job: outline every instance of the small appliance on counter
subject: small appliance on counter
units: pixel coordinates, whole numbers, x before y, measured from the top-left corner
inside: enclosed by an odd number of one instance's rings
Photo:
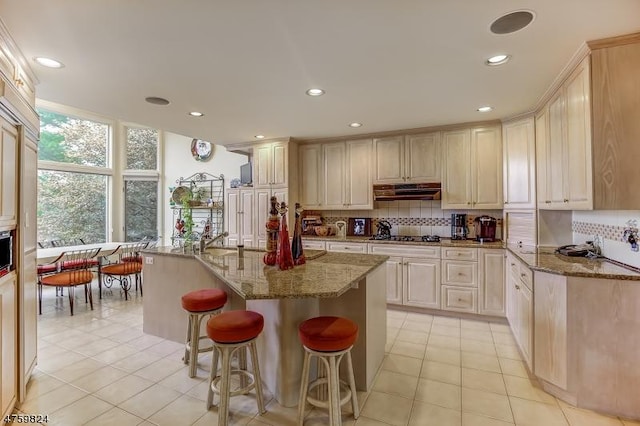
[[[377,233],[370,239],[382,240],[386,240],[391,238],[391,230],[392,226],[389,222],[385,220],[382,220],[377,222],[376,226],[377,228]]]
[[[336,236],[339,238],[344,239],[346,238],[347,224],[345,221],[336,221],[335,225],[336,227]]]
[[[317,215],[309,215],[301,218],[302,232],[303,235],[316,235],[315,231],[315,227],[322,225],[322,218]]]
[[[475,235],[476,241],[483,242],[491,242],[495,241],[496,227],[497,222],[496,218],[491,217],[486,215],[475,217],[474,221]]]
[[[467,219],[467,214],[462,214],[453,213],[451,216],[451,240],[467,240],[468,230],[466,223]]]

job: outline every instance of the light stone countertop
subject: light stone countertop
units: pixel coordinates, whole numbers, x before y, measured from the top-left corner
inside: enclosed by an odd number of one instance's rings
[[[157,247],[143,252],[162,255],[194,257],[216,276],[246,300],[265,299],[309,298],[332,298],[339,297],[358,283],[372,271],[386,262],[389,256],[348,253],[336,253],[317,250],[305,250],[306,264],[282,271],[276,266],[266,266],[262,260],[265,252],[245,249],[243,258],[239,258],[236,250],[228,249],[225,254],[208,251],[203,254],[185,254],[179,249],[168,247]]]
[[[339,238],[335,236],[319,237],[318,236],[304,235],[302,240],[315,241],[337,242],[360,243],[384,244],[403,245],[425,246],[448,247],[473,248],[500,249],[505,248],[502,240],[491,242],[478,243],[475,239],[461,240],[452,240],[448,238],[441,238],[440,242],[405,241],[379,240],[374,240],[369,237],[357,236],[350,236],[343,238]]]
[[[515,245],[508,245],[506,248],[527,265],[531,270],[550,273],[560,275],[593,278],[620,280],[629,280],[640,281],[640,273],[631,268],[619,265],[604,258],[592,259],[581,257],[573,257],[556,254],[552,250],[544,249],[537,249],[533,247],[522,247]]]

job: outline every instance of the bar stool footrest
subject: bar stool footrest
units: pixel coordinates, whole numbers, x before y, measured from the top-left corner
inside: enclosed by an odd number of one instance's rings
[[[310,404],[316,407],[323,408],[328,408],[329,406],[328,400],[313,398],[310,394],[314,388],[322,385],[326,385],[328,389],[328,378],[318,378],[309,384],[308,391],[306,397],[306,401]],[[351,401],[352,393],[348,383],[343,380],[340,380],[340,394],[345,395],[340,401],[340,406],[343,406]]]
[[[253,389],[255,389],[255,380],[254,376],[251,372],[244,370],[232,369],[230,373],[231,376],[235,375],[247,377],[249,383],[243,387],[229,392],[230,397],[247,394]],[[220,395],[220,391],[218,387],[218,384],[222,378],[221,376],[216,376],[211,383],[211,388],[214,393]],[[241,380],[242,383],[242,377]]]

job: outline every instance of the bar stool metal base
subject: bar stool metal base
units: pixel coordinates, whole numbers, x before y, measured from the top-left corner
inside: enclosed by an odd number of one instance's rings
[[[351,355],[351,347],[341,351],[329,352],[322,352],[313,350],[303,345],[305,351],[298,411],[297,426],[303,426],[304,422],[305,406],[307,402],[314,406],[329,409],[330,426],[338,426],[342,425],[341,407],[351,401],[353,413],[355,419],[359,418],[359,407],[356,390]],[[327,377],[321,377],[309,383],[310,364],[313,356],[322,362],[326,370]],[[313,389],[326,384],[328,391],[327,399],[323,400],[309,395]],[[339,369],[342,359],[346,354],[348,383],[339,379]],[[345,396],[341,398],[341,388],[342,388]]]
[[[222,307],[217,309],[208,311],[198,312],[187,311],[189,314],[189,318],[186,342],[185,343],[185,351],[183,359],[184,363],[189,365],[189,377],[194,378],[196,375],[198,354],[212,351],[214,346],[209,346],[202,348],[200,346],[200,340],[204,339],[210,341],[208,336],[200,336],[200,329],[202,321],[205,317],[219,314],[222,310]]]
[[[246,341],[235,343],[225,343],[213,342],[213,352],[206,406],[208,411],[213,404],[214,393],[219,395],[220,399],[218,406],[218,426],[228,426],[229,402],[230,397],[249,393],[250,390],[255,389],[258,408],[261,415],[266,412],[264,403],[261,380],[255,341],[257,337]],[[231,391],[231,375],[239,375],[241,388]],[[245,351],[248,347],[250,353],[253,373],[247,371],[246,355]],[[238,359],[239,369],[232,369],[231,360],[234,353],[239,350]],[[220,353],[221,371],[218,377],[218,361]]]

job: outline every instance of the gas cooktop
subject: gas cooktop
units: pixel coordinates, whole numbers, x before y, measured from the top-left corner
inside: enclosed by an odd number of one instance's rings
[[[440,242],[440,237],[436,235],[411,236],[395,235],[374,235],[369,239],[376,240],[399,241],[411,241],[434,242]]]

